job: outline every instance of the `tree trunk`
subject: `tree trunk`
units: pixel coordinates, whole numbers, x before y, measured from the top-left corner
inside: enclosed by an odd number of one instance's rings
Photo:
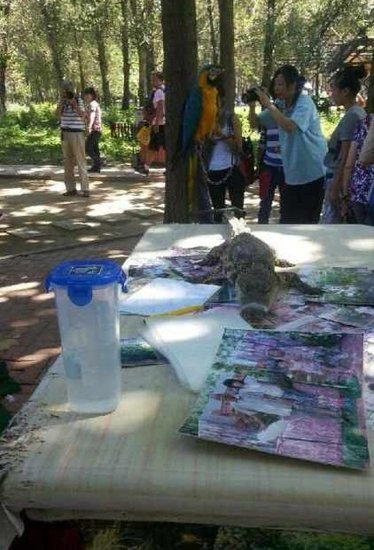
[[[130,100],[130,88],[129,84],[130,76],[129,44],[129,11],[128,0],[121,0],[122,21],[121,32],[122,49],[123,67],[123,85],[122,108],[123,110],[127,110],[129,108]]]
[[[140,105],[144,105],[147,99],[148,95],[147,69],[147,48],[145,43],[138,45],[138,61],[139,65],[138,96]]]
[[[186,179],[187,168],[185,160],[179,155],[180,149],[180,128],[185,100],[192,88],[196,77],[197,69],[197,45],[195,0],[161,0],[162,18],[165,80],[167,85],[166,102],[166,141],[167,163],[165,195],[165,204],[164,223],[178,223],[188,222],[188,213]]]
[[[105,41],[103,33],[101,28],[98,24],[95,29],[96,40],[98,52],[98,56],[101,78],[102,82],[103,102],[105,107],[109,106],[111,102],[111,96],[108,75],[108,66],[107,62]]]
[[[85,89],[86,85],[85,78],[84,67],[81,50],[82,50],[82,40],[79,40],[77,32],[75,28],[74,33],[74,38],[76,49],[76,53],[78,64],[80,79],[80,88],[82,92]]]
[[[274,60],[275,38],[275,16],[276,0],[267,0],[267,10],[265,30],[265,38],[263,54],[263,69],[262,80],[261,85],[267,88],[269,87],[274,69]]]
[[[53,12],[53,6],[49,5],[50,4],[46,5],[45,1],[42,1],[40,5],[41,12],[43,17],[45,30],[48,46],[50,50],[52,58],[52,62],[54,69],[57,86],[59,89],[64,76],[64,75],[60,53],[57,41],[57,37],[56,18]]]
[[[155,69],[155,61],[154,48],[153,43],[151,43],[147,45],[146,56],[146,70],[147,86],[147,90],[149,96],[150,89],[151,77],[152,73]]]
[[[315,75],[315,97],[318,101],[320,97],[320,74],[319,69],[318,69]]]
[[[225,71],[224,75],[225,97],[226,106],[231,110],[234,108],[235,92],[235,72],[234,49],[234,15],[233,0],[219,0],[220,26],[220,63]]]
[[[10,12],[10,8],[11,0],[7,0],[0,8],[0,23],[1,27],[0,38],[0,116],[5,113],[6,109],[6,75],[8,60],[8,21]]]
[[[207,8],[209,24],[210,37],[212,52],[212,63],[218,65],[218,58],[217,43],[215,30],[214,25],[213,9],[213,5],[212,0],[207,0]]]
[[[133,21],[134,31],[134,40],[136,45],[138,57],[138,97],[140,105],[144,105],[148,95],[147,68],[147,50],[146,31],[143,10],[143,8],[146,12],[148,4],[140,3],[135,0],[130,0],[130,3]],[[149,20],[147,23],[150,24]]]
[[[145,21],[148,21],[146,40],[146,74],[147,84],[146,88],[148,97],[150,91],[151,85],[151,75],[155,68],[154,36],[154,32],[155,8],[155,4],[154,0],[147,0],[145,6]]]

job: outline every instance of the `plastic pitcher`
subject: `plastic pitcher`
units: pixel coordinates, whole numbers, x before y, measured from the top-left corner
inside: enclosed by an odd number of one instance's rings
[[[66,379],[69,404],[71,410],[87,413],[106,413],[114,410],[118,404],[121,392],[121,375],[119,317],[119,292],[125,290],[126,277],[120,266],[109,260],[98,260],[80,261],[62,262],[50,272],[46,280],[46,291],[54,290],[55,295]]]

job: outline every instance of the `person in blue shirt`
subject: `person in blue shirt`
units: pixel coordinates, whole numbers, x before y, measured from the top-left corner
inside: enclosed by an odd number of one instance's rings
[[[311,224],[318,223],[323,202],[325,173],[324,158],[327,151],[327,145],[322,133],[317,110],[311,98],[301,93],[305,80],[299,74],[298,70],[293,65],[284,65],[275,72],[274,79],[274,93],[277,98],[284,101],[284,106],[281,110],[275,105],[264,91],[260,89],[256,90],[260,102],[264,108],[260,118],[261,122],[273,120],[279,129],[279,139],[285,177],[285,183],[282,197],[280,223],[287,224]]]

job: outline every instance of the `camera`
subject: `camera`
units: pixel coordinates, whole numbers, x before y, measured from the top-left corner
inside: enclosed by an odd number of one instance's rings
[[[241,99],[243,103],[247,104],[254,101],[258,100],[258,96],[256,90],[257,89],[256,87],[252,87],[242,94]]]

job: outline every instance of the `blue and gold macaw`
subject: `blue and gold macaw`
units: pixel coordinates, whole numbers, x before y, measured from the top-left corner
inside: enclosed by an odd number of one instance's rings
[[[184,111],[182,126],[182,153],[188,164],[187,173],[187,190],[188,210],[191,217],[209,208],[209,199],[206,186],[201,179],[201,171],[198,166],[199,160],[198,151],[210,135],[214,134],[217,129],[218,113],[218,98],[219,96],[218,87],[222,85],[222,81],[223,69],[215,65],[206,65],[199,72],[197,85],[192,91],[187,99]]]

